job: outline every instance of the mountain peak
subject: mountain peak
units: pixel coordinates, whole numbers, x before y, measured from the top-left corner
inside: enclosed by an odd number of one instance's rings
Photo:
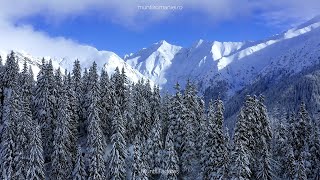
[[[208,44],[209,42],[205,40],[201,39],[199,39],[199,40],[194,43],[193,42],[192,48],[194,48],[194,49],[199,47],[205,44]]]
[[[165,40],[161,40],[153,44],[159,46],[160,47],[164,45],[166,46],[167,45],[172,45],[169,43]]]

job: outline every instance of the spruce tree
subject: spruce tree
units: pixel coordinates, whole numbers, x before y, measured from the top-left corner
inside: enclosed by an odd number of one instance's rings
[[[269,124],[269,118],[268,120],[267,110],[264,104],[264,97],[260,95],[260,98],[258,102],[257,109],[258,113],[257,114],[257,120],[259,125],[258,128],[260,128],[256,131],[260,133],[259,138],[259,139],[256,143],[256,150],[258,154],[256,156],[258,164],[259,164],[257,172],[257,177],[260,179],[269,180],[273,179],[274,174],[273,174],[271,154],[271,138],[272,140],[271,128]]]
[[[162,130],[159,118],[157,115],[155,117],[154,126],[152,129],[146,144],[147,148],[147,154],[148,166],[152,173],[153,172],[155,173],[151,174],[154,176],[157,175],[161,168],[161,151],[162,147],[161,134]]]
[[[16,151],[16,136],[15,138],[16,130],[16,119],[18,119],[18,101],[16,93],[14,89],[7,89],[5,93],[5,97],[3,111],[3,121],[4,123],[2,132],[1,137],[2,140],[0,148],[0,162],[1,162],[0,166],[1,171],[2,179],[12,179],[15,173],[15,169],[14,159]]]
[[[148,85],[145,85],[143,80],[140,80],[135,86],[133,91],[134,95],[134,118],[136,127],[140,127],[138,129],[138,134],[143,140],[147,140],[149,134],[151,130],[152,123],[151,116],[151,112],[150,99],[148,99],[149,93],[147,88],[145,87]]]
[[[128,107],[127,114],[127,122],[125,126],[126,130],[126,135],[125,135],[127,143],[129,144],[133,144],[134,141],[137,133],[137,122],[135,118],[137,117],[135,105],[136,104],[135,102],[133,90],[134,89],[134,85],[133,83],[130,87],[130,91],[129,95],[127,109]]]
[[[179,159],[174,147],[173,136],[171,129],[169,129],[167,134],[165,143],[164,162],[164,172],[162,172],[161,177],[161,179],[173,180],[177,180],[178,179],[179,171],[179,167],[178,162],[179,164]]]
[[[67,99],[68,103],[67,110],[68,108],[69,120],[69,128],[71,132],[70,137],[70,151],[72,155],[72,159],[73,165],[76,160],[77,152],[77,144],[79,133],[78,129],[79,121],[78,107],[77,98],[76,94],[72,85],[72,81],[71,74],[66,71],[65,73],[66,75],[64,79],[63,85],[64,85],[66,92]]]
[[[212,129],[214,145],[212,150],[213,152],[213,170],[210,175],[211,178],[216,179],[221,179],[225,178],[227,171],[228,158],[227,155],[228,155],[227,148],[224,135],[223,125],[224,119],[223,115],[224,107],[223,103],[220,99],[220,96],[214,103],[214,112],[213,127]]]
[[[45,179],[44,166],[44,161],[42,144],[40,127],[36,121],[34,121],[32,127],[33,128],[31,131],[31,140],[29,152],[29,159],[27,167],[27,177],[26,179],[38,180],[42,180]]]
[[[88,100],[87,100],[89,107],[87,111],[88,118],[87,123],[88,123],[87,132],[88,132],[87,139],[87,149],[88,155],[87,153],[88,169],[88,179],[91,180],[95,179],[96,180],[105,179],[105,164],[103,156],[105,149],[105,143],[102,132],[101,127],[101,121],[99,116],[100,108],[98,104],[99,100],[99,91],[98,76],[96,67],[96,63],[93,63],[93,66],[90,68],[89,77],[88,76],[89,81],[88,83],[89,87],[87,96]]]
[[[115,70],[115,73],[112,75],[111,80],[112,85],[113,83],[113,88],[117,102],[119,105],[120,111],[123,117],[127,116],[126,115],[125,112],[127,108],[128,95],[128,87],[127,89],[128,80],[125,73],[124,68],[122,68],[121,74],[119,69],[118,66]]]
[[[46,64],[43,58],[40,71],[37,77],[37,83],[35,89],[34,105],[35,107],[35,117],[40,126],[41,130],[42,137],[43,147],[45,162],[51,162],[50,158],[52,153],[53,147],[53,122],[55,118],[55,113],[54,111],[56,107],[55,93],[54,86],[53,72],[52,65]]]
[[[312,128],[311,127],[311,120],[303,102],[302,102],[300,106],[298,114],[296,120],[293,125],[293,131],[292,142],[291,142],[294,152],[295,161],[300,165],[299,168],[299,171],[301,178],[305,172],[308,178],[311,178],[311,174],[310,159],[311,159],[309,151],[310,145],[311,144],[310,140]],[[303,168],[301,166],[302,166],[303,164]]]
[[[303,103],[301,103],[297,118],[297,119],[294,125],[294,129],[293,146],[295,152],[295,156],[298,158],[303,152],[308,141],[311,133],[311,129],[309,129],[310,118],[307,111],[306,112],[305,104]]]
[[[17,120],[16,119],[17,124],[16,139],[17,137],[16,143],[16,147],[14,163],[16,165],[15,169],[14,179],[26,179],[27,173],[27,167],[29,159],[31,139],[31,133],[32,121],[33,121],[32,117],[32,113],[30,108],[32,95],[32,82],[31,78],[34,78],[29,73],[26,62],[25,61],[23,70],[19,77],[19,105],[18,103],[19,116]]]
[[[67,179],[71,178],[72,164],[72,157],[71,148],[72,150],[71,137],[72,133],[70,129],[70,114],[68,110],[68,99],[66,91],[66,87],[61,83],[59,88],[58,106],[57,117],[53,137],[53,152],[51,156],[52,163],[51,164],[51,177],[55,179],[63,179],[67,178]],[[58,83],[62,81],[61,77],[58,72],[56,78]]]
[[[111,87],[108,74],[105,70],[102,70],[101,75],[100,84],[101,92],[101,96],[100,103],[101,107],[100,120],[101,118],[103,132],[106,138],[107,142],[111,141],[110,140],[111,132],[111,126],[112,126],[110,114],[112,109],[112,102],[111,95],[112,93],[110,87]]]
[[[9,96],[13,88],[17,88],[18,79],[19,75],[19,68],[17,60],[16,62],[15,54],[12,50],[11,52],[7,57],[7,59],[5,65],[0,69],[2,69],[1,82],[2,86],[0,95],[1,99],[2,110],[1,108],[2,117],[3,115],[4,117],[5,105],[5,100],[7,97],[5,96]],[[0,134],[4,133],[2,131],[4,128],[4,121],[3,117],[0,119]],[[18,89],[16,89],[15,92],[18,92]]]
[[[224,172],[225,174],[223,176],[224,178],[229,179],[230,169],[231,157],[232,145],[230,139],[229,130],[226,126],[224,133],[225,142],[226,148],[226,154],[224,156]]]
[[[151,105],[151,119],[152,119],[154,123],[156,119],[160,119],[161,106],[161,102],[160,91],[159,86],[154,86],[151,98],[150,107]]]
[[[7,56],[7,59],[5,65],[4,64],[3,84],[5,88],[10,88],[15,87],[18,80],[19,74],[19,68],[18,63],[16,59],[15,54],[12,50],[10,54],[10,55]]]
[[[202,170],[201,168],[203,179],[207,179],[210,177],[210,173],[213,172],[213,168],[214,162],[213,163],[214,157],[214,153],[213,149],[215,138],[213,132],[214,134],[214,119],[215,113],[213,103],[214,102],[210,101],[208,109],[208,117],[207,115],[208,121],[207,119],[208,123],[207,130],[204,135],[205,136],[202,149],[201,152]]]
[[[186,121],[188,121],[190,122],[192,127],[194,130],[193,135],[196,143],[195,144],[195,149],[196,147],[197,151],[200,151],[201,147],[201,142],[200,144],[201,139],[199,134],[195,133],[198,132],[201,130],[201,122],[202,118],[201,105],[197,95],[195,94],[197,93],[194,83],[193,85],[189,79],[188,78],[187,82],[183,97],[183,101],[184,105],[187,110],[185,115]]]
[[[184,114],[185,115],[188,109],[184,108],[181,113],[182,115],[182,119],[185,119],[185,122],[183,128],[182,144],[181,153],[181,157],[180,161],[181,165],[181,175],[185,177],[186,178],[195,178],[190,176],[194,175],[194,169],[197,158],[196,153],[196,146],[194,134],[194,127],[192,124],[191,119],[185,118]]]
[[[102,131],[100,125],[100,121],[98,111],[99,111],[96,104],[97,104],[96,99],[90,106],[88,111],[89,115],[88,120],[89,125],[88,128],[87,145],[87,149],[88,153],[87,158],[89,167],[88,170],[88,179],[105,179],[105,165],[103,156],[104,154],[104,144]]]
[[[67,70],[66,69],[64,74],[65,74],[63,78],[63,85],[68,103],[67,108],[69,116],[69,123],[68,121],[70,132],[71,132],[70,137],[70,145],[69,143],[70,152],[72,156],[72,164],[74,164],[76,160],[77,156],[77,143],[79,134],[78,129],[79,119],[79,115],[77,112],[77,99],[76,94],[73,88],[72,83],[72,78],[70,72],[69,74]]]
[[[295,165],[296,167],[296,161],[294,155],[293,149],[290,143],[288,146],[288,151],[285,157],[284,156],[285,160],[286,158],[285,171],[280,173],[285,173],[284,178],[293,179],[295,178],[296,169]]]
[[[290,144],[289,137],[287,137],[291,134],[288,131],[288,126],[286,122],[282,120],[278,122],[276,122],[276,127],[274,131],[274,147],[273,149],[274,159],[278,165],[278,171],[277,176],[280,178],[284,178],[289,175],[287,175],[288,169],[287,171],[286,167],[288,163],[287,154],[289,151]]]
[[[89,106],[90,102],[89,101],[88,94],[90,89],[89,86],[89,82],[90,82],[89,78],[89,74],[87,68],[85,68],[84,71],[82,78],[82,86],[81,93],[82,91],[81,98],[81,112],[79,126],[79,131],[80,135],[78,136],[82,137],[86,135],[87,133],[87,128],[86,128],[88,124],[87,122],[88,116],[88,111],[87,113]]]
[[[182,111],[184,110],[183,100],[182,102],[182,96],[180,90],[180,85],[177,83],[175,87],[176,91],[176,93],[172,100],[171,105],[170,103],[169,120],[170,124],[169,125],[169,130],[170,128],[173,134],[173,142],[178,155],[178,157],[180,157],[182,152],[182,139],[184,135],[183,132],[185,131],[183,130],[184,124],[182,115]]]
[[[141,141],[137,136],[134,141],[133,150],[133,159],[132,170],[131,179],[134,180],[148,180],[148,174],[147,172],[145,160],[141,143]]]
[[[116,100],[114,100],[115,104],[114,104],[112,125],[113,133],[111,137],[112,148],[109,159],[108,178],[108,179],[115,180],[126,179],[125,160],[127,155],[126,152],[126,144],[124,136],[125,133],[125,129],[123,123],[124,122],[122,117],[121,112]]]
[[[227,172],[229,158],[228,155],[226,141],[225,143],[226,137],[224,136],[223,123],[223,113],[224,109],[223,102],[219,98],[213,102],[214,103],[210,102],[208,118],[208,123],[209,123],[207,132],[204,144],[202,153],[203,163],[203,167],[202,171],[205,179],[220,179],[226,178],[228,171]]]
[[[164,93],[166,94],[161,98],[161,102],[160,117],[162,125],[162,141],[165,142],[166,136],[169,126],[169,114],[171,102],[171,97],[168,93]]]
[[[78,119],[77,124],[77,133],[78,131],[77,137],[80,137],[84,132],[84,127],[83,127],[85,119],[82,109],[82,104],[84,96],[83,91],[83,80],[81,74],[81,68],[79,60],[77,60],[74,62],[71,79],[70,88],[74,94],[74,107],[75,115]]]
[[[302,157],[298,157],[297,164],[296,162],[295,175],[295,179],[300,180],[307,180],[307,178],[308,180],[306,171],[304,161]]]
[[[77,149],[77,158],[72,174],[72,179],[75,180],[85,180],[87,179],[87,175],[85,165],[84,159],[81,147],[79,146]]]
[[[311,177],[309,177],[315,179],[318,177],[319,179],[320,175],[320,144],[319,131],[318,127],[314,121],[312,124],[312,132],[310,140],[310,148],[309,148],[311,160],[310,158],[310,164],[312,172],[311,173]]]
[[[250,159],[250,152],[248,148],[249,143],[248,132],[249,134],[247,123],[245,117],[245,108],[241,108],[236,125],[236,127],[234,137],[234,147],[231,154],[231,160],[230,177],[231,179],[240,180],[248,180],[251,178]]]

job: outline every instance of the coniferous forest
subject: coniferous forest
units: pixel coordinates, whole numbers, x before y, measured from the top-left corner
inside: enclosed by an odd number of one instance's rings
[[[105,70],[99,70],[94,62],[89,69],[82,69],[77,59],[71,72],[62,72],[53,68],[52,62],[43,60],[35,82],[32,70],[25,63],[23,69],[19,69],[17,60],[13,52],[7,58],[5,63],[0,62],[0,154],[1,180],[21,179],[40,180],[45,179],[62,180],[122,180],[126,179],[139,180],[153,179],[158,180],[191,179],[218,180],[222,179],[243,180],[260,179],[264,180],[281,179],[320,179],[320,142],[318,124],[309,116],[304,101],[297,112],[286,112],[277,116],[278,118],[271,121],[262,95],[247,95],[238,113],[236,125],[231,132],[224,125],[224,104],[220,97],[212,97],[211,101],[206,103],[197,91],[196,85],[189,80],[182,89],[177,82],[175,94],[162,94],[157,86],[151,87],[149,82],[142,79],[136,84],[129,82],[124,71],[117,68],[111,77]]]

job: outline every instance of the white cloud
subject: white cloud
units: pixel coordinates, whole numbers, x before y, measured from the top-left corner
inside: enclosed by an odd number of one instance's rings
[[[288,28],[288,26],[295,26],[316,16],[320,14],[320,1],[318,0],[279,0],[277,1],[265,1],[259,5],[261,9],[261,14],[260,12],[259,16],[262,20],[262,22],[266,23],[271,26],[278,26],[283,28],[281,29]]]
[[[93,13],[106,19],[106,20],[115,22],[131,28],[135,28],[135,26],[143,26],[152,22],[162,20],[173,14],[188,11],[197,12],[210,19],[219,20],[230,19],[241,15],[253,13],[252,12],[256,3],[248,2],[248,0],[203,0],[199,1],[191,0],[113,0],[27,0],[29,1],[21,0],[9,0],[11,1],[2,0],[0,8],[0,17],[10,21],[15,21],[19,19],[34,15],[40,15],[46,18],[50,21],[62,20],[69,17],[85,15],[89,13]],[[137,7],[146,5],[163,6],[179,6],[183,7],[181,11],[179,10],[142,10]]]
[[[266,22],[277,23],[288,20],[298,22],[310,18],[319,12],[320,8],[320,0],[279,0],[275,1],[265,0],[184,0],[98,0],[9,0],[0,0],[1,4],[0,9],[0,17],[12,21],[29,16],[36,15],[40,15],[46,17],[49,21],[56,20],[93,13],[103,17],[107,20],[122,24],[126,26],[145,25],[146,22],[150,23],[164,19],[177,11],[169,10],[140,10],[136,7],[140,5],[162,5],[183,6],[183,11],[191,11],[200,13],[207,18],[216,21],[222,21],[228,19],[240,18],[238,16],[247,16],[261,14],[261,16]]]

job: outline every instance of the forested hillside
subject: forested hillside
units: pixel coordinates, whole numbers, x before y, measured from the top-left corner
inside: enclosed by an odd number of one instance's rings
[[[299,109],[279,110],[277,115],[270,114],[263,95],[256,96],[250,92],[242,96],[240,110],[236,112],[236,125],[231,132],[225,125],[224,113],[229,111],[219,96],[210,98],[210,103],[206,106],[202,97],[198,95],[196,85],[188,80],[182,90],[177,82],[175,88],[177,93],[160,95],[159,86],[151,87],[149,82],[142,79],[134,84],[128,81],[125,70],[115,69],[115,73],[110,78],[107,71],[98,69],[96,62],[88,69],[82,69],[79,61],[75,61],[72,71],[63,72],[52,67],[52,62],[43,60],[35,82],[32,70],[25,64],[21,71],[13,52],[8,56],[5,64],[0,63],[0,161],[1,179],[67,179],[82,180],[86,179],[103,180],[108,179],[117,180],[130,179],[134,180],[161,179],[233,179],[237,180],[254,179],[320,179],[320,149],[319,128],[315,116],[310,116],[308,112],[309,105],[302,101],[293,103],[299,104]]]

